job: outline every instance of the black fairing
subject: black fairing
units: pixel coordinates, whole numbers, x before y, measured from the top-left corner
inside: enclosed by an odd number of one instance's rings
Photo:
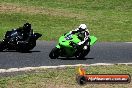
[[[34,33],[33,36],[34,39],[36,40],[42,36],[42,34],[36,33]]]
[[[24,42],[26,41],[23,41],[23,38],[22,33],[21,33],[16,30],[11,30],[13,31],[7,31],[5,35],[5,40],[4,38],[1,44],[0,42],[0,46],[3,47],[5,47],[0,50],[0,51],[5,50],[14,50],[22,52],[25,51],[23,52],[28,51],[32,49],[36,46],[36,41],[40,36],[41,38],[42,34],[36,33],[33,34],[28,41]],[[16,41],[21,41],[19,43]]]
[[[11,30],[13,31],[7,31],[5,35],[5,38],[15,37],[19,36],[19,33],[15,30]]]

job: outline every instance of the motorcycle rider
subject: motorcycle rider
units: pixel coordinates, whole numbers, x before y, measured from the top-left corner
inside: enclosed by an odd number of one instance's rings
[[[12,31],[16,31],[18,33],[17,37],[12,37],[7,35],[11,32],[7,32],[5,36],[5,39],[3,39],[3,43],[18,43],[16,44],[21,43],[27,43],[30,39],[31,35],[32,37],[33,31],[31,28],[31,24],[30,23],[26,23],[22,26],[24,27],[15,28],[17,29],[12,29]]]
[[[80,38],[81,42],[78,43],[78,47],[79,46],[83,45],[84,46],[83,49],[86,50],[89,48],[90,50],[89,46],[90,48],[90,34],[88,29],[87,28],[86,24],[80,24],[80,26],[74,30],[70,31],[69,35],[70,34],[73,34],[78,33],[78,37]]]
[[[26,23],[22,26],[24,27],[20,27],[16,29],[13,30],[16,30],[19,34],[20,32],[19,41],[18,39],[17,44],[22,43],[28,43],[30,41],[30,37],[31,37],[33,33],[33,29],[31,29],[31,24],[30,23]]]
[[[0,42],[0,51],[7,50],[15,50],[19,52],[27,52],[33,49],[36,45],[36,40],[43,35],[38,33],[33,33],[33,29],[31,29],[31,24],[27,23],[26,22],[23,26],[15,29],[10,30],[12,31],[7,31],[5,35],[5,38],[1,41]]]

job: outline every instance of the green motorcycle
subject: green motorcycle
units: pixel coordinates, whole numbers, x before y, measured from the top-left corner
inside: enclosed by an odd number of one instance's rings
[[[87,49],[85,50],[82,48],[85,46],[81,45],[80,46],[76,45],[82,40],[75,34],[70,34],[69,33],[62,35],[59,39],[59,44],[54,48],[52,50],[49,55],[49,56],[51,59],[55,59],[59,57],[59,56],[64,57],[68,57],[66,58],[71,57],[76,57],[77,59],[81,59],[85,57],[89,52],[90,50],[90,46],[94,45],[97,40],[98,39],[94,36],[90,36],[90,41]]]

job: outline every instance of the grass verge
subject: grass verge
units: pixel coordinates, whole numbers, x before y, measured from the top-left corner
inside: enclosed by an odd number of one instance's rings
[[[35,70],[31,72],[25,72],[24,74],[18,75],[16,74],[18,73],[12,73],[6,77],[6,74],[5,77],[0,77],[0,88],[54,88],[52,87],[57,88],[103,88],[101,87],[108,88],[130,88],[132,87],[132,83],[126,84],[89,84],[82,86],[81,86],[77,84],[75,79],[76,75],[77,69],[72,67],[68,67],[66,68],[48,69],[43,69]],[[87,69],[87,73],[90,74],[130,74],[132,77],[132,66],[120,65],[116,65],[112,66],[94,66],[84,67]]]
[[[2,39],[5,32],[13,28],[16,28],[23,25],[23,23],[28,22],[32,24],[34,30],[38,32],[43,34],[43,36],[39,39],[44,40],[58,40],[59,37],[64,33],[76,28],[79,24],[84,23],[86,23],[89,27],[89,29],[91,33],[91,35],[95,35],[98,39],[100,41],[110,41],[108,42],[115,41],[122,41],[120,42],[128,41],[132,41],[132,34],[131,30],[132,26],[132,1],[130,0],[93,0],[95,1],[89,0],[76,0],[78,1],[72,0],[65,0],[67,1],[59,0],[44,0],[46,1],[40,0],[36,0],[38,1],[32,0],[0,0],[0,27],[1,25],[0,34],[0,39]]]

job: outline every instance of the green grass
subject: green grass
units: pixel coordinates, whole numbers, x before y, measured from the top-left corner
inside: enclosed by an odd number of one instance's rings
[[[85,10],[115,10],[126,11],[130,11],[132,10],[131,6],[132,6],[131,2],[132,4],[132,1],[130,0],[36,0],[38,1],[34,0],[1,0],[0,2],[14,3],[23,5],[24,3],[24,5],[37,6],[49,7],[56,8],[66,9]]]
[[[15,28],[22,25],[26,22],[30,22],[32,25],[34,30],[43,34],[43,36],[39,39],[44,40],[58,40],[59,37],[64,33],[76,28],[79,24],[84,23],[86,23],[89,27],[89,29],[91,33],[91,35],[95,35],[98,39],[98,41],[122,41],[120,42],[127,41],[132,41],[132,34],[131,30],[132,26],[132,0],[36,0],[0,0],[0,3],[6,5],[10,4],[14,6],[19,6],[24,9],[24,7],[27,7],[31,9],[25,11],[25,12],[18,11],[14,12],[10,11],[4,12],[0,12],[0,23],[1,27],[0,32],[0,38],[2,39],[4,34],[6,30],[11,30],[9,29]],[[31,13],[27,11],[31,10],[35,12],[33,14],[33,12]],[[37,11],[31,8],[37,8],[38,12],[36,12]]]
[[[71,20],[68,18],[63,18],[63,20],[61,16],[60,18],[50,16],[42,15],[29,15],[31,16],[21,14],[17,13],[19,14],[0,14],[1,18],[0,17],[1,29],[0,31],[1,35],[0,33],[1,37],[2,37],[7,29],[9,30],[13,28],[20,27],[22,25],[24,24],[22,23],[28,22],[32,23],[32,27],[36,33],[37,32],[42,33],[43,35],[41,39],[48,40],[53,40],[58,39],[58,38],[61,34],[66,32],[70,30],[71,29],[64,29],[69,27],[68,24],[70,25],[70,23],[76,23],[75,20]],[[5,20],[4,22],[3,24],[3,20]]]
[[[0,88],[54,88],[73,88],[102,88],[103,85],[104,87],[105,88],[130,88],[132,87],[132,83],[128,84],[90,84],[83,86],[79,86],[76,82],[75,78],[77,73],[77,68],[69,67],[67,68],[49,69],[42,69],[36,70],[29,72],[25,72],[24,74],[18,75],[16,73],[12,75],[5,77],[0,77]],[[95,66],[83,67],[87,70],[87,74],[130,74],[132,77],[132,66],[120,65],[115,65],[113,66]]]

